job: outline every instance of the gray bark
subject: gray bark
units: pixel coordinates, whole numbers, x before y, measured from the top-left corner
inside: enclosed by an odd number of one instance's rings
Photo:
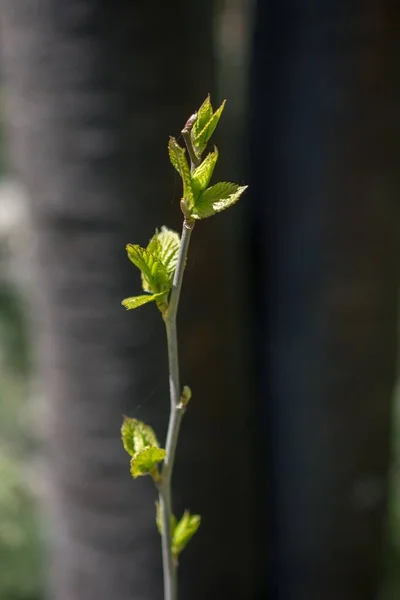
[[[132,481],[118,434],[123,413],[150,422],[162,440],[169,411],[166,348],[162,322],[153,305],[128,314],[120,305],[121,299],[139,291],[139,275],[125,257],[126,242],[146,243],[156,227],[164,223],[179,229],[178,184],[165,152],[168,135],[178,133],[186,118],[213,86],[209,74],[212,56],[210,3],[196,11],[197,27],[203,28],[204,44],[190,42],[185,34],[189,11],[185,15],[184,3],[146,2],[95,2],[80,0],[3,1],[1,7],[1,38],[8,134],[13,162],[27,189],[35,243],[33,252],[36,282],[35,299],[32,303],[39,371],[46,404],[45,443],[52,492],[47,499],[51,540],[50,594],[54,600],[148,600],[162,597],[160,540],[154,525],[155,492],[149,480]],[[235,336],[232,270],[225,263],[227,253],[217,239],[218,224],[205,223],[194,240],[183,294],[181,324],[182,382],[193,387],[194,397],[185,419],[174,480],[177,513],[186,507],[203,514],[202,529],[182,560],[182,595],[192,599],[210,597],[249,598],[250,592],[252,527],[246,434],[248,398],[243,395],[240,348]],[[238,512],[241,518],[233,531],[232,525]],[[241,448],[231,438],[242,440]]]

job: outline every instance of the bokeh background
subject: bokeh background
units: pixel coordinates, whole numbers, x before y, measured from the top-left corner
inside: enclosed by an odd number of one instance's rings
[[[187,507],[203,516],[201,531],[185,552],[181,566],[181,598],[309,600],[397,600],[400,596],[400,417],[397,387],[399,212],[399,101],[400,11],[396,1],[192,0],[188,2],[79,0],[1,0],[0,9],[1,134],[0,229],[0,600],[154,600],[162,597],[160,549],[154,522],[154,491],[148,481],[132,482],[118,435],[123,413],[145,420],[163,437],[168,414],[166,352],[162,328],[153,306],[126,314],[119,300],[138,291],[140,281],[124,256],[126,242],[146,243],[158,225],[180,228],[179,182],[167,159],[167,136],[178,134],[187,118],[211,91],[214,104],[229,99],[215,138],[221,154],[215,179],[250,183],[248,194],[234,210],[196,226],[190,251],[180,314],[182,374],[195,393],[183,427],[174,482],[176,512]]]

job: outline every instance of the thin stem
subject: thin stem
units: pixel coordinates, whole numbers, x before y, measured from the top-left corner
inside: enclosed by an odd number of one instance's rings
[[[172,554],[171,527],[170,528],[172,511],[171,487],[170,483],[164,484],[159,485],[159,497],[162,527],[161,542],[162,540],[162,556],[164,579],[164,600],[177,600],[177,568]]]
[[[180,427],[185,408],[181,400],[181,392],[179,370],[179,363],[176,319],[186,260],[191,234],[195,222],[185,218],[183,225],[181,241],[171,294],[168,307],[164,317],[167,338],[169,370],[170,398],[170,413],[166,444],[166,457],[164,461],[159,488],[162,528],[162,550],[164,577],[164,600],[177,600],[177,571],[176,562],[172,553],[171,518],[172,514],[172,505],[171,482]]]
[[[167,311],[165,317],[164,316],[165,321],[175,321],[177,313],[182,285],[183,277],[186,261],[191,235],[196,221],[185,218],[183,224],[181,239],[176,269],[174,275],[173,285]],[[177,379],[179,384],[179,377],[178,356],[176,356]],[[179,398],[180,396],[180,389],[179,391]]]

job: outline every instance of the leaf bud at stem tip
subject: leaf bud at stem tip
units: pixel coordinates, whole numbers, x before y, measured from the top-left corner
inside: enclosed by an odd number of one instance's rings
[[[197,113],[195,113],[190,116],[181,132],[182,134],[190,132],[197,118]]]

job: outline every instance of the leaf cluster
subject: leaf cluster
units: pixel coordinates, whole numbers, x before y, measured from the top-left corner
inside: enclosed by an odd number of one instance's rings
[[[209,217],[228,208],[237,202],[247,187],[227,182],[221,182],[208,187],[218,159],[218,151],[216,146],[198,166],[193,165],[189,168],[185,149],[179,145],[175,138],[171,136],[168,146],[170,161],[181,177],[183,185],[183,199],[185,216],[197,220]],[[200,161],[203,153],[220,119],[225,105],[225,100],[214,113],[209,95],[196,114],[190,132],[190,139],[187,143],[191,144],[194,156]]]
[[[163,226],[160,231],[156,231],[146,248],[140,246],[135,244],[128,244],[126,248],[129,260],[141,271],[142,287],[146,294],[127,298],[122,301],[122,305],[129,310],[137,308],[147,303],[155,301],[162,311],[165,307],[168,294],[172,288],[173,278],[177,263],[180,243],[180,238],[178,233]]]
[[[155,482],[159,484],[161,477],[158,468],[158,464],[163,461],[166,455],[165,450],[159,447],[159,443],[154,431],[151,427],[139,420],[133,418],[125,417],[121,429],[121,435],[123,446],[125,450],[131,458],[130,463],[130,471],[133,478],[146,475],[151,475]],[[201,519],[200,515],[192,515],[186,510],[179,522],[174,515],[171,515],[171,546],[173,555],[176,559],[194,535],[199,527]],[[162,522],[160,505],[157,501],[156,506],[156,521],[158,530],[162,535]]]
[[[131,474],[135,478],[145,475],[151,475],[156,481],[159,479],[158,464],[163,461],[166,455],[165,450],[159,447],[159,443],[155,434],[152,428],[144,423],[136,419],[125,417],[121,429],[121,434],[123,446],[127,453],[131,456],[130,467]]]
[[[228,208],[237,202],[247,187],[227,182],[222,182],[209,186],[218,158],[218,151],[216,147],[201,161],[202,155],[220,119],[225,105],[225,100],[215,112],[208,95],[206,99],[190,121],[189,144],[198,165],[189,167],[185,148],[179,145],[174,136],[169,139],[168,150],[171,163],[181,176],[183,187],[182,209],[186,218],[193,221],[209,217]],[[163,314],[168,306],[168,295],[172,288],[174,274],[178,259],[180,243],[180,238],[178,233],[163,226],[160,231],[156,231],[146,248],[136,244],[128,244],[126,248],[129,260],[141,271],[142,287],[145,294],[125,298],[121,303],[128,311],[154,301]]]
[[[185,511],[183,515],[178,522],[175,515],[171,515],[171,544],[173,556],[177,559],[179,555],[195,534],[200,526],[201,520],[201,516],[196,514],[192,515],[189,511]],[[160,503],[156,502],[156,518],[157,528],[161,536],[163,532]]]

